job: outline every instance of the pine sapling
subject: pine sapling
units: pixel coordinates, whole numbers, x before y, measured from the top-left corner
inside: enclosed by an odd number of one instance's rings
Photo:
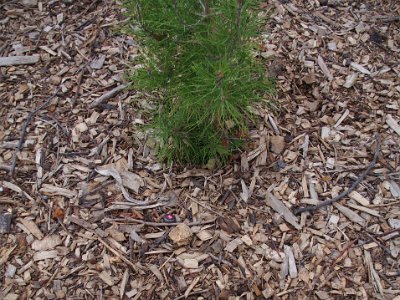
[[[250,108],[254,103],[262,99],[272,88],[264,76],[265,72],[264,67],[255,57],[253,40],[256,36],[258,27],[257,8],[258,1],[254,0],[126,0],[125,4],[127,8],[134,34],[140,42],[142,51],[141,62],[143,67],[138,69],[131,77],[135,88],[153,93],[158,104],[152,123],[155,135],[160,140],[159,153],[162,159],[187,164],[206,164],[212,157],[224,163],[243,144],[244,136],[252,119]]]

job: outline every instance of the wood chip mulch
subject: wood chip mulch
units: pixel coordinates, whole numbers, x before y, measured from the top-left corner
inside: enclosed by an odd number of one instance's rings
[[[261,120],[250,132],[248,148],[224,168],[185,169],[161,164],[154,156],[155,141],[146,131],[149,112],[155,106],[141,93],[127,89],[126,75],[133,66],[140,51],[134,38],[123,30],[126,21],[120,1],[106,0],[6,1],[0,4],[0,299],[378,299],[400,299],[400,22],[398,1],[293,0],[289,1],[268,0],[262,4],[263,13],[269,20],[263,31],[257,55],[266,63],[270,77],[275,78],[277,90],[273,100],[281,109],[256,108]],[[336,201],[325,205],[330,198]]]

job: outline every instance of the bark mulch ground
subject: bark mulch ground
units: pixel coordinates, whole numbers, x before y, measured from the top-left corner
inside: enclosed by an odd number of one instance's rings
[[[255,109],[261,120],[250,132],[248,147],[223,168],[182,168],[165,166],[155,159],[155,142],[144,128],[153,105],[144,94],[128,89],[125,77],[140,51],[134,38],[124,31],[125,19],[121,2],[108,0],[82,1],[5,1],[0,6],[0,299],[369,299],[400,299],[400,22],[398,1],[363,1],[319,0],[266,1],[261,5],[267,20],[256,55],[268,66],[269,75],[276,80],[276,93],[272,99],[280,108],[276,110],[260,106]]]

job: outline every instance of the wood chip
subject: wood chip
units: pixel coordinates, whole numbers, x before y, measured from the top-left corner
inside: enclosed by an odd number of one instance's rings
[[[57,250],[51,250],[49,251],[40,251],[34,254],[33,259],[35,262],[38,261],[49,259],[53,259],[59,256]]]
[[[372,73],[367,69],[361,65],[357,63],[353,62],[351,62],[350,66],[354,69],[364,74],[369,75]]]
[[[297,278],[298,276],[298,274],[294,256],[293,251],[291,247],[285,245],[284,248],[285,255],[286,255],[288,259],[289,273],[290,277],[293,278]]]
[[[325,63],[322,57],[319,54],[318,59],[318,64],[324,74],[328,79],[329,81],[333,80],[333,77],[331,73]]]
[[[0,57],[0,66],[4,66],[23,65],[29,65],[37,63],[40,59],[40,56],[38,55],[34,55],[30,56],[18,56],[4,57]]]
[[[286,221],[293,226],[298,230],[302,229],[301,228],[300,224],[299,224],[295,215],[280,201],[274,196],[271,193],[267,193],[266,200],[267,205],[269,206],[278,213],[281,214]]]
[[[103,271],[98,275],[101,280],[109,286],[113,286],[114,285],[114,281],[110,274],[106,271]]]
[[[367,223],[365,219],[364,219],[352,210],[337,203],[334,204],[334,206],[342,213],[351,221],[356,223],[364,227],[365,227]]]
[[[236,250],[236,249],[239,245],[243,244],[243,243],[242,239],[238,238],[235,239],[229,242],[226,246],[224,250],[228,252],[232,252]]]
[[[34,221],[30,220],[31,219],[23,218],[25,219],[20,219],[18,220],[29,232],[30,233],[38,239],[40,240],[43,239],[44,235]]]
[[[400,136],[400,126],[394,118],[389,114],[386,117],[386,122],[392,130]]]
[[[49,250],[53,250],[54,248],[62,243],[60,236],[56,235],[45,236],[41,241],[37,240],[32,243],[32,249],[37,250],[35,251]]]
[[[360,204],[367,207],[368,206],[370,205],[370,202],[360,194],[356,191],[351,191],[353,192],[349,193],[350,198],[356,201]]]

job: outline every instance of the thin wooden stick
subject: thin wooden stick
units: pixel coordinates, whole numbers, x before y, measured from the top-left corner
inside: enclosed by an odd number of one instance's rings
[[[202,203],[198,201],[189,195],[187,194],[186,196],[192,201],[196,203],[202,207],[219,216],[223,218],[224,216],[220,213],[216,211]]]
[[[60,89],[60,87],[58,87],[55,93],[51,96],[41,105],[31,112],[29,114],[20,132],[20,138],[12,159],[12,162],[9,173],[12,178],[13,176],[15,171],[18,153],[20,152],[25,139],[27,128],[30,122],[37,112],[46,107],[49,105],[51,100],[56,96]]]
[[[351,187],[337,196],[332,199],[324,201],[314,206],[308,206],[294,210],[294,214],[297,215],[303,212],[309,212],[314,211],[326,206],[331,205],[344,198],[345,197],[355,189],[358,185],[369,173],[375,165],[378,159],[381,147],[381,140],[379,134],[377,134],[375,139],[377,143],[373,159],[372,160],[369,164],[367,168],[357,179],[351,186]]]
[[[118,257],[124,262],[135,272],[137,272],[137,267],[128,259],[125,256],[115,249],[113,248],[105,242],[102,238],[98,237],[98,241],[104,245],[108,250]]]
[[[107,92],[98,98],[93,101],[90,105],[90,108],[93,108],[98,107],[121,91],[129,86],[129,84],[122,84]]]
[[[148,222],[146,221],[130,218],[126,219],[106,219],[103,221],[108,222],[122,222],[126,223],[131,222],[155,227],[166,226],[176,226],[183,223],[183,222],[177,223],[179,222],[173,223],[168,223]],[[189,226],[196,226],[209,224],[213,223],[217,220],[214,217],[214,219],[203,221],[188,223],[186,224]]]
[[[210,291],[206,289],[198,291],[196,291],[192,292],[187,295],[182,295],[175,298],[174,300],[178,300],[187,298],[187,296],[191,296],[200,294],[205,293]]]

